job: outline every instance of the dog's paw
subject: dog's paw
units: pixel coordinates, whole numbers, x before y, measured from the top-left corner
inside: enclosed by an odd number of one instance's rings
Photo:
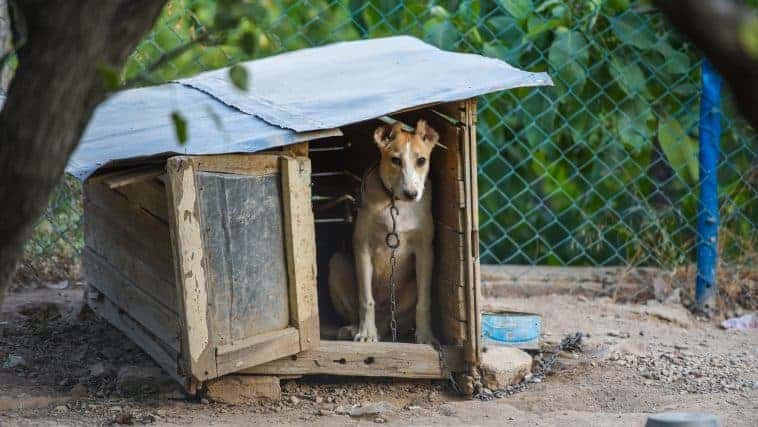
[[[417,344],[423,344],[438,345],[438,342],[431,331],[423,331],[417,330],[415,336]]]
[[[357,333],[355,334],[354,341],[359,342],[378,342],[378,336],[377,329],[375,325],[361,325]]]

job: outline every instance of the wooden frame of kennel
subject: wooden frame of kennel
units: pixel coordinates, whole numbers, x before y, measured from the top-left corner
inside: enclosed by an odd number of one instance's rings
[[[445,345],[444,362],[433,346],[404,343],[360,343],[321,340],[316,292],[314,217],[311,209],[310,168],[307,143],[293,144],[261,154],[236,154],[204,156],[178,156],[160,162],[94,176],[85,182],[85,244],[83,262],[89,285],[88,303],[92,309],[126,334],[192,393],[202,382],[232,372],[284,376],[318,374],[444,379],[448,369],[458,373],[478,365],[480,356],[479,276],[476,149],[476,99],[433,106],[436,113],[447,118],[437,123],[446,150],[436,150],[432,160],[434,185],[448,190],[434,193],[437,257],[455,262],[437,263],[434,281],[442,307],[439,319]],[[200,170],[235,175],[278,174],[280,178],[290,320],[287,327],[231,343],[220,342],[210,312],[220,308],[209,305],[202,231],[202,217],[199,213],[197,175]],[[397,118],[423,110],[428,115],[435,115],[425,106],[397,113]]]

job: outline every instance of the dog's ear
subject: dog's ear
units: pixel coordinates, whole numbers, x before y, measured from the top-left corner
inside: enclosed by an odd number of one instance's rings
[[[415,134],[420,136],[423,141],[429,144],[434,145],[439,142],[439,135],[432,127],[428,125],[426,121],[420,118],[416,125]]]
[[[389,144],[402,129],[402,123],[397,122],[393,125],[384,125],[377,128],[374,133],[374,139],[376,143],[380,148],[386,148]]]

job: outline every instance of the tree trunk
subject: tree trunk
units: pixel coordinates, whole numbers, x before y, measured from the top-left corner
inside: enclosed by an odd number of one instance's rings
[[[104,98],[106,94],[98,67],[107,66],[120,70],[131,52],[155,22],[165,1],[153,0],[16,0],[26,28],[26,42],[18,52],[18,67],[8,90],[8,95],[0,115],[0,306],[22,251],[23,245],[45,208],[52,190],[59,181],[70,155],[75,148],[95,108]]]
[[[732,0],[656,0],[655,4],[665,14],[669,21],[691,39],[694,44],[708,57],[713,65],[724,78],[736,100],[737,106],[753,128],[758,129],[758,57],[752,56],[745,48],[740,39],[740,32],[745,30],[745,26],[755,15],[749,7]]]

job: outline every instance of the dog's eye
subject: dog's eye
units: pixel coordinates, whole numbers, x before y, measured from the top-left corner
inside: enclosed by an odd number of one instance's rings
[[[398,157],[392,157],[391,159],[392,163],[398,166],[402,165],[401,164],[401,159]]]
[[[420,166],[424,166],[426,162],[426,158],[422,157],[421,157],[417,159],[417,166],[422,167]]]

